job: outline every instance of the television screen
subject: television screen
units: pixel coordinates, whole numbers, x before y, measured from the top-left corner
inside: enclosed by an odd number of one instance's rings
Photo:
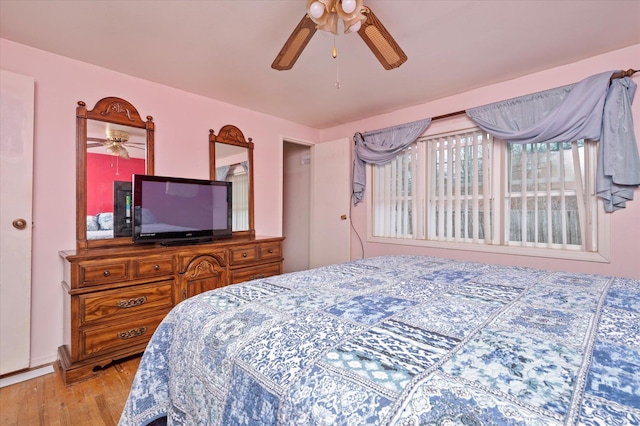
[[[165,244],[183,244],[210,241],[214,239],[231,236],[232,230],[232,195],[230,182],[143,175],[134,175],[133,180],[133,242],[159,242]]]

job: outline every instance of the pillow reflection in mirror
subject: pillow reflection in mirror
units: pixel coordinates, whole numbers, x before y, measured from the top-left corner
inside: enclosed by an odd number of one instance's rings
[[[98,222],[97,217],[92,215],[88,215],[87,218],[87,231],[97,231],[99,230],[99,226]]]
[[[100,230],[112,230],[113,228],[113,215],[112,211],[107,213],[100,213],[97,215],[97,219],[99,226]]]

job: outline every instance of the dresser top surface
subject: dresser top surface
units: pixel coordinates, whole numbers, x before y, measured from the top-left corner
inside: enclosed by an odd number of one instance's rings
[[[59,255],[68,260],[105,257],[120,256],[153,255],[172,254],[182,252],[196,252],[228,248],[246,244],[250,244],[274,242],[281,242],[285,237],[255,236],[257,237],[251,237],[232,238],[205,243],[181,245],[164,246],[160,244],[136,244],[117,246],[105,248],[73,249],[60,251]]]

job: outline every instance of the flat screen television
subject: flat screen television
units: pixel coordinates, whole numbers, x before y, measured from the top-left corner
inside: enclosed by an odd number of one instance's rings
[[[133,243],[158,243],[166,245],[192,244],[212,241],[219,238],[231,237],[232,231],[232,184],[229,182],[134,174],[133,179]]]

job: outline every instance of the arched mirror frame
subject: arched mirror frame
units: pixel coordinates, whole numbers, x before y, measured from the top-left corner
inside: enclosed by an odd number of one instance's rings
[[[152,175],[154,171],[154,125],[152,116],[148,116],[146,121],[142,120],[136,108],[126,100],[115,97],[107,97],[98,101],[92,110],[87,110],[84,101],[79,101],[76,110],[76,161],[77,165],[76,184],[76,237],[78,249],[118,246],[132,244],[131,237],[120,237],[107,239],[93,240],[87,240],[87,120],[93,120],[122,125],[146,130],[146,173]]]
[[[245,231],[233,231],[233,237],[246,237],[255,238],[254,213],[254,182],[253,151],[254,145],[251,137],[247,140],[240,129],[232,125],[224,125],[216,137],[213,129],[209,129],[210,178],[212,180],[216,180],[216,143],[231,145],[247,149],[247,156],[249,179],[248,210],[248,217],[249,229]]]

